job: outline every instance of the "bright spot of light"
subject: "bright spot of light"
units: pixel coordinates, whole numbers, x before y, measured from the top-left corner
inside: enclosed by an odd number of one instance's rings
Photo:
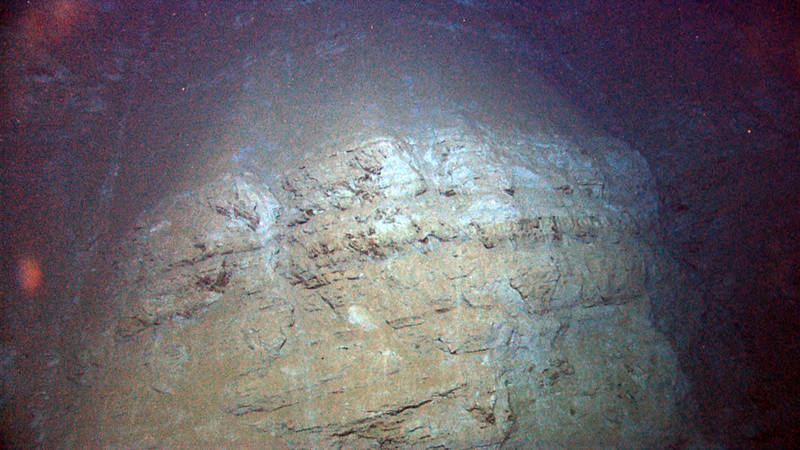
[[[18,261],[17,268],[17,282],[25,293],[29,295],[35,294],[41,286],[43,279],[43,274],[40,263],[35,258],[28,256],[22,258]]]

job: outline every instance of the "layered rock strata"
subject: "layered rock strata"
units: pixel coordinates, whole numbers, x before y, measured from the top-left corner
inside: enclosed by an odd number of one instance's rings
[[[642,158],[618,141],[596,138],[577,144],[553,136],[499,135],[492,132],[455,128],[417,136],[382,136],[320,145],[311,155],[273,173],[269,184],[249,173],[227,174],[217,181],[173,197],[143,217],[131,241],[134,253],[123,266],[115,316],[82,355],[86,368],[79,381],[87,386],[81,429],[73,436],[76,444],[140,446],[197,442],[209,445],[264,445],[272,447],[455,447],[539,445],[662,446],[681,439],[680,405],[687,391],[674,354],[649,322],[648,289],[660,260],[649,229],[656,212],[652,179]]]

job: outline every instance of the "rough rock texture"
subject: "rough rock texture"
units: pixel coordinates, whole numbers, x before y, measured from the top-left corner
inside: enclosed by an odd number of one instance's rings
[[[130,245],[137,249],[123,268],[124,277],[113,300],[119,311],[82,356],[86,368],[79,381],[87,387],[80,428],[72,438],[75,445],[168,446],[174,444],[357,447],[548,445],[663,446],[679,441],[686,430],[680,410],[687,389],[670,347],[649,322],[648,286],[659,263],[649,227],[657,212],[652,179],[642,158],[618,141],[596,138],[578,144],[553,136],[504,135],[458,127],[415,136],[385,136],[324,143],[311,155],[275,172],[269,184],[248,173],[229,174],[214,182],[166,200],[142,218]]]

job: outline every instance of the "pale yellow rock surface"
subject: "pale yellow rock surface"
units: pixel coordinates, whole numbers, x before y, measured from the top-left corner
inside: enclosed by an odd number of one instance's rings
[[[84,351],[86,394],[74,443],[89,446],[162,447],[193,442],[212,447],[377,447],[664,446],[680,441],[688,429],[679,410],[688,390],[673,352],[649,321],[648,280],[660,257],[648,228],[655,213],[652,180],[640,156],[618,142],[598,138],[578,145],[556,137],[499,135],[454,127],[431,137],[375,136],[329,145],[323,142],[313,156],[275,172],[271,186],[251,174],[235,173],[168,199],[143,217],[131,244],[137,251],[123,267],[124,277],[113,300],[118,313]],[[613,147],[613,158],[589,157]]]

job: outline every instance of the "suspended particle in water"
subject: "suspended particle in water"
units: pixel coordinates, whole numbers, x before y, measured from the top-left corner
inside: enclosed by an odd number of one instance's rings
[[[25,256],[18,261],[17,270],[17,280],[19,285],[26,294],[33,295],[41,286],[43,279],[43,273],[40,263],[34,258],[30,256]]]

